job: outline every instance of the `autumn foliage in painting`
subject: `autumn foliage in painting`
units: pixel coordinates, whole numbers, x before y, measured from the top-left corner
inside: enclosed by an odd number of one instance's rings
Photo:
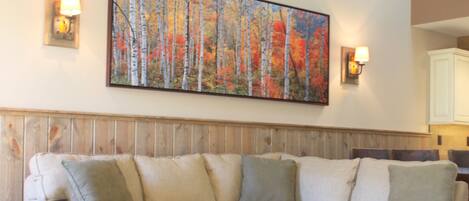
[[[329,20],[326,16],[302,10],[254,0],[115,0],[113,4],[112,30],[111,66],[110,70],[111,84],[121,86],[132,86],[222,94],[323,103],[328,103],[329,59]]]

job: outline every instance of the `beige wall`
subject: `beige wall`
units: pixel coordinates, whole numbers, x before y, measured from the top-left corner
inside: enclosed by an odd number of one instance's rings
[[[462,37],[458,38],[458,48],[465,49],[465,50],[469,50],[469,36],[464,36],[466,37]]]
[[[465,0],[412,0],[412,25],[422,24],[432,22],[452,19],[456,18],[467,17],[469,16],[469,1]]]
[[[456,39],[432,33],[410,28],[410,2],[406,0],[317,0],[313,1],[277,0],[279,2],[331,14],[331,54],[330,107],[224,97],[113,88],[105,88],[107,0],[83,0],[83,13],[81,17],[81,41],[79,50],[43,46],[42,41],[44,10],[43,0],[20,0],[10,1],[2,0],[6,6],[0,7],[1,16],[0,23],[0,53],[1,57],[0,70],[0,107],[30,108],[163,116],[282,123],[407,131],[426,132],[426,98],[428,63],[427,50],[456,46]],[[371,61],[366,67],[359,86],[340,85],[340,46],[368,45],[371,50]]]

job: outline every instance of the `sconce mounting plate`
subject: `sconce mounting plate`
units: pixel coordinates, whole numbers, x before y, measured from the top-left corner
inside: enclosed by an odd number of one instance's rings
[[[359,76],[357,75],[351,75],[349,72],[349,66],[352,65],[359,65],[354,61],[355,49],[355,48],[346,47],[342,47],[341,50],[341,83],[344,84],[351,84],[358,85],[359,83]]]

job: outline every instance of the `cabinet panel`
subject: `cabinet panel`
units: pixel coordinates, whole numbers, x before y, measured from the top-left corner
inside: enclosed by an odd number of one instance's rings
[[[451,91],[452,85],[452,58],[449,54],[436,57],[432,58],[431,73],[431,81],[430,115],[430,122],[435,123],[448,122],[452,120],[452,95]]]
[[[469,57],[456,56],[455,59],[455,115],[455,121],[469,122]]]

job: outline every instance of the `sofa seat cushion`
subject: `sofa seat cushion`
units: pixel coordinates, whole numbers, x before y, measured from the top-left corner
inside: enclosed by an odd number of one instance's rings
[[[215,199],[208,175],[205,168],[204,161],[201,155],[190,155],[173,158],[152,158],[144,156],[136,156],[135,159],[141,177],[145,201],[215,201]]]
[[[96,160],[115,160],[121,172],[125,179],[127,187],[131,194],[133,201],[143,201],[143,194],[139,177],[132,155],[95,156],[90,156],[66,154],[40,153],[32,157],[29,163],[29,167],[31,172],[31,176],[34,178],[36,185],[40,185],[40,188],[36,189],[37,197],[46,200],[65,200],[69,198],[70,194],[68,187],[69,187],[67,177],[65,170],[61,164],[63,160],[75,160],[79,161]]]
[[[239,201],[240,199],[242,175],[241,155],[233,154],[222,154],[218,155],[214,154],[203,154],[203,156],[208,174],[210,178],[211,184],[217,201]],[[280,160],[281,154],[279,153],[268,153],[261,155],[254,155],[257,157],[276,160]]]
[[[281,159],[290,159],[296,161],[297,167],[297,184],[296,201],[344,201],[349,200],[350,195],[353,188],[359,163],[359,159],[351,160],[331,160],[315,157],[297,157],[289,155],[283,155]]]
[[[409,162],[386,160],[378,160],[369,158],[365,158],[360,160],[360,166],[357,175],[357,179],[355,187],[353,191],[351,201],[388,201],[390,191],[389,166],[394,165],[409,167],[418,166],[423,166],[437,164],[453,164],[448,161]]]

